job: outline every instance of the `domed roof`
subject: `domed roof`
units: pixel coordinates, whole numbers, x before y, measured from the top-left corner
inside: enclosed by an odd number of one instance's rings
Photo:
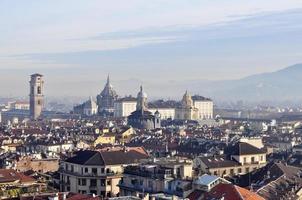
[[[193,106],[193,101],[191,95],[186,91],[184,95],[182,100],[182,104],[183,106],[188,108]]]
[[[108,75],[106,84],[103,90],[100,95],[103,97],[107,97],[105,96],[109,97],[107,96],[116,97],[117,95],[117,94],[114,90],[112,84],[111,86],[109,75]]]

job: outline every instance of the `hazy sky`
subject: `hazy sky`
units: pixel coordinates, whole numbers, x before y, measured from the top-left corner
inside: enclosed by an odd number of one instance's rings
[[[127,80],[152,85],[168,81],[206,79],[234,79],[257,73],[273,71],[280,69],[289,65],[302,62],[302,0],[150,0],[12,0],[0,0],[0,96],[27,95],[29,75],[36,72],[44,74],[46,79],[48,95],[87,96],[99,93],[103,86],[106,77],[109,72],[118,91]],[[136,91],[138,88],[120,89],[121,94]]]

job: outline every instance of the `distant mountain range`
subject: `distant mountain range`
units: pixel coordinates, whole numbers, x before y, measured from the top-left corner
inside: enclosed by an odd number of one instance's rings
[[[162,97],[170,97],[176,99],[180,99],[187,88],[192,94],[198,94],[212,98],[218,101],[241,100],[253,102],[266,101],[278,102],[302,100],[302,64],[297,64],[275,72],[259,74],[246,77],[241,79],[235,80],[212,81],[206,80],[182,81],[170,81],[164,85],[160,86],[157,84],[147,84],[147,92],[151,98]],[[116,84],[121,86],[117,89],[122,90],[131,87],[137,88],[141,81],[137,80],[129,80]]]
[[[245,78],[237,80],[223,81],[212,81],[208,82],[208,90],[204,93],[219,99],[232,100],[238,99],[250,101],[286,101],[288,100],[293,101],[302,100],[302,96],[301,92],[302,86],[302,64],[297,64],[275,72],[259,74],[255,75],[249,76]],[[194,91],[197,92],[198,90]]]

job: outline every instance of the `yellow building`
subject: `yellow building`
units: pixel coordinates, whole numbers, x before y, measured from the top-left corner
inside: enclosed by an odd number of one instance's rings
[[[118,134],[118,139],[120,143],[125,143],[128,139],[132,138],[131,137],[135,132],[133,128],[131,127],[126,127],[122,129],[121,129]]]
[[[104,134],[98,137],[94,142],[94,146],[96,146],[100,144],[114,144],[115,142],[115,134],[111,133],[107,133],[105,134]]]

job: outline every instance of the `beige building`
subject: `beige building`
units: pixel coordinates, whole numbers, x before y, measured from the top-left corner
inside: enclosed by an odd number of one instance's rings
[[[133,97],[129,96],[131,97],[127,97],[119,99],[114,103],[114,117],[127,117],[133,112],[136,110],[137,103],[137,99]]]
[[[200,169],[201,172],[222,177],[238,175],[239,174],[245,174],[250,172],[256,169],[263,167],[267,164],[266,157],[266,151],[265,151],[247,143],[242,142],[238,142],[238,143],[232,146],[228,147],[225,151],[225,155],[220,156],[208,157],[199,157],[194,160],[194,167]]]
[[[193,101],[191,95],[186,91],[183,97],[181,102],[181,106],[175,110],[175,119],[186,120],[197,120],[199,115],[198,113],[198,109],[194,107]]]
[[[87,150],[78,152],[75,156],[68,159],[62,162],[62,166],[60,172],[60,183],[61,181],[60,190],[62,191],[66,191],[84,194],[94,194],[99,195],[102,197],[108,197],[117,196],[119,193],[119,187],[117,186],[123,175],[124,168],[125,166],[138,164],[139,160],[148,158],[147,153],[141,148],[129,148],[124,150],[118,149],[120,150],[89,151]]]
[[[44,88],[44,83],[43,76],[40,74],[33,74],[32,76],[31,74],[30,87],[30,115],[31,119],[35,120],[39,118],[41,114],[43,108],[44,100],[44,96],[43,92]]]
[[[16,170],[22,172],[32,170],[36,172],[44,173],[49,172],[54,172],[58,170],[59,166],[59,161],[57,158],[39,159],[33,158],[29,156],[22,158],[16,162]]]
[[[157,160],[147,160],[139,165],[137,166],[129,166],[125,168],[124,172],[124,176],[119,185],[120,189],[120,196],[137,196],[141,193],[152,195],[159,193],[173,194],[179,197],[187,197],[191,193],[192,189],[192,163],[190,160],[171,158],[165,158]]]

